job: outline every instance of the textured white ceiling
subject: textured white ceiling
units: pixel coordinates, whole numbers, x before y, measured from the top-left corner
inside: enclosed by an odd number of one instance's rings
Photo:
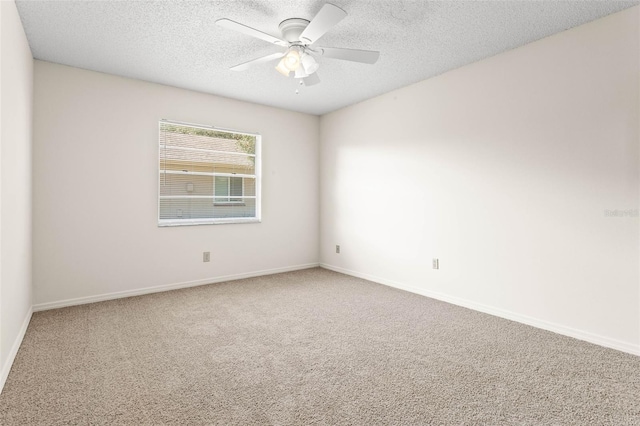
[[[216,26],[214,20],[228,18],[279,37],[278,23],[292,16],[311,20],[326,1],[322,0],[215,0],[208,1],[16,1],[34,57],[38,59],[314,114],[323,114],[522,45],[635,5],[640,1],[431,1],[405,0],[329,0],[348,12],[348,16],[317,42],[321,46],[376,50],[381,52],[379,63],[371,65],[321,58],[318,73],[322,81],[318,86],[298,87],[297,80],[284,78],[274,68],[275,64],[263,64],[244,72],[229,71],[229,67],[280,50],[277,46]]]

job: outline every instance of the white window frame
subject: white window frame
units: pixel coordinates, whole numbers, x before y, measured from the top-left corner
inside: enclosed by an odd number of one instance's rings
[[[229,224],[248,223],[261,223],[261,135],[257,133],[246,132],[213,126],[163,119],[158,122],[157,146],[158,182],[157,198],[158,202],[157,217],[159,227],[187,226],[192,225]],[[255,137],[255,154],[237,154],[255,157],[254,168],[254,174],[186,172],[171,170],[161,170],[161,150],[160,131],[162,124],[168,124],[236,134],[246,135]],[[233,205],[245,203],[234,201],[225,201],[221,203],[215,203],[215,176],[226,177],[242,177],[242,199],[255,199],[255,217],[198,218],[180,219],[160,219],[160,200],[168,198],[178,199],[183,198],[188,199],[211,198],[214,205]],[[161,178],[162,173],[189,175],[203,175],[210,176],[214,179],[213,192],[210,196],[161,196]],[[255,196],[245,196],[245,178],[255,179]],[[193,148],[184,148],[188,150],[200,150]],[[223,152],[227,154],[235,154],[231,152]]]

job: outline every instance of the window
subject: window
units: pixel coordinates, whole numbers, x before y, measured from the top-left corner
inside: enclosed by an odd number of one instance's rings
[[[173,122],[164,120],[159,123],[159,183],[158,226],[260,222],[260,135],[219,129],[211,127]]]
[[[230,203],[242,203],[243,189],[243,177],[231,177],[215,176],[215,185],[214,189],[215,193],[214,204]]]

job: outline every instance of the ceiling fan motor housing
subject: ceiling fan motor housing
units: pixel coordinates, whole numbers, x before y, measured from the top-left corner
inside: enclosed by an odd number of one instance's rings
[[[300,18],[291,18],[283,21],[279,24],[279,29],[282,35],[283,39],[290,43],[297,44],[307,44],[300,40],[300,35],[309,24],[310,21]]]

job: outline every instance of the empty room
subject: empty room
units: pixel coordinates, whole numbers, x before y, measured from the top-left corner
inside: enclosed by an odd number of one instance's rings
[[[295,0],[55,1],[0,0],[0,425],[640,425],[640,1],[545,1]]]

